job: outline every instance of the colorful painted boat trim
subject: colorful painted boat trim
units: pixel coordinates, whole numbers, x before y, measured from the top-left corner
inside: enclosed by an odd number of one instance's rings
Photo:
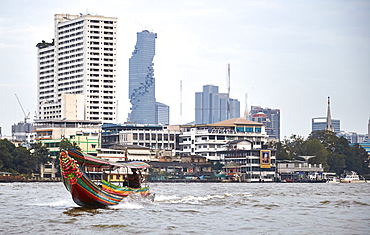
[[[135,194],[139,195],[146,196],[150,195],[149,188],[150,187],[136,188],[124,187],[120,187],[116,185],[110,183],[104,180],[102,180],[102,190],[103,190],[110,193],[121,196],[127,196],[130,194]]]

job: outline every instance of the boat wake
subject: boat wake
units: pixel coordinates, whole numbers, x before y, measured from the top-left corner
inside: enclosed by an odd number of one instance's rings
[[[214,200],[224,199],[231,196],[231,194],[224,194],[222,195],[215,195],[195,196],[191,195],[180,197],[181,196],[171,195],[160,195],[156,196],[155,201],[156,202],[165,203],[184,204],[202,204],[202,203]]]
[[[122,200],[119,204],[111,206],[108,208],[117,209],[140,209],[144,208],[147,205],[152,204],[152,200],[149,198],[143,197],[140,195],[138,195],[132,194]]]
[[[72,202],[74,201],[66,200],[58,200],[60,201],[51,202],[41,203],[37,203],[31,204],[37,206],[54,207],[71,207],[76,205]]]

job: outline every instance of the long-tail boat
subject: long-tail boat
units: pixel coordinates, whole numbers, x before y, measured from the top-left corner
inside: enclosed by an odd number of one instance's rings
[[[64,185],[71,194],[73,201],[78,205],[84,207],[102,208],[120,203],[123,199],[131,194],[136,194],[147,197],[148,196],[152,196],[149,191],[149,187],[138,188],[120,187],[109,182],[103,179],[100,180],[100,184],[98,184],[92,180],[84,170],[87,167],[92,167],[104,169],[111,168],[119,168],[124,167],[128,169],[131,168],[135,168],[140,169],[150,167],[147,163],[138,161],[121,163],[113,162],[82,153],[83,152],[73,149],[60,151],[60,166]]]

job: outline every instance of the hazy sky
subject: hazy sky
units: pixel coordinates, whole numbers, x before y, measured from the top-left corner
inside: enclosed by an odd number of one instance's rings
[[[170,124],[188,123],[194,120],[195,92],[202,91],[202,85],[209,84],[219,86],[220,92],[227,92],[227,64],[231,63],[231,98],[241,101],[241,115],[245,106],[245,94],[248,93],[248,106],[257,105],[281,110],[281,137],[297,134],[305,137],[311,132],[311,117],[326,116],[327,104],[327,96],[331,97],[332,118],[341,120],[341,129],[347,132],[367,133],[367,126],[370,114],[370,1],[343,1],[339,0],[327,1],[299,1],[197,0],[180,1],[166,0],[140,0],[134,1],[128,0],[82,1],[74,0],[52,1],[0,0],[0,125],[5,135],[11,135],[11,125],[23,120],[24,116],[14,94],[17,94],[25,110],[30,111],[33,118],[36,110],[37,70],[37,49],[35,45],[42,40],[51,41],[54,37],[54,14],[61,13],[73,14],[86,13],[108,16],[118,18],[118,66],[117,70],[119,111],[119,122],[124,122],[129,111],[128,88],[128,62],[136,42],[136,33],[145,29],[158,33],[154,63],[154,72],[156,80],[156,100],[171,106]],[[183,114],[180,118],[180,81],[182,81],[182,92]]]

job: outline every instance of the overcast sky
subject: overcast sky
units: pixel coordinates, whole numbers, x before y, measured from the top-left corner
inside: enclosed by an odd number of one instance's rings
[[[157,33],[156,50],[154,61],[154,72],[156,80],[156,100],[170,106],[170,124],[188,123],[194,120],[195,92],[202,91],[202,85],[209,84],[219,86],[220,92],[227,92],[227,63],[231,64],[231,98],[238,99],[241,103],[241,115],[244,111],[246,93],[248,93],[248,106],[255,105],[281,110],[281,137],[297,134],[305,137],[311,132],[311,118],[326,116],[327,104],[327,96],[331,97],[332,118],[341,120],[341,130],[367,133],[367,126],[370,115],[370,1],[325,1],[295,1],[201,0],[176,1],[170,0],[110,0],[82,1],[74,0],[52,1],[0,0],[0,126],[3,130],[3,135],[11,135],[11,125],[23,120],[24,116],[14,94],[17,94],[26,112],[31,112],[31,116],[35,116],[37,96],[37,49],[35,45],[42,40],[51,41],[54,37],[54,14],[61,13],[73,14],[88,13],[118,18],[118,66],[117,71],[119,110],[119,122],[125,122],[130,106],[128,96],[128,62],[136,42],[136,33],[146,29]],[[183,111],[180,117],[180,81],[182,81],[182,95]]]

